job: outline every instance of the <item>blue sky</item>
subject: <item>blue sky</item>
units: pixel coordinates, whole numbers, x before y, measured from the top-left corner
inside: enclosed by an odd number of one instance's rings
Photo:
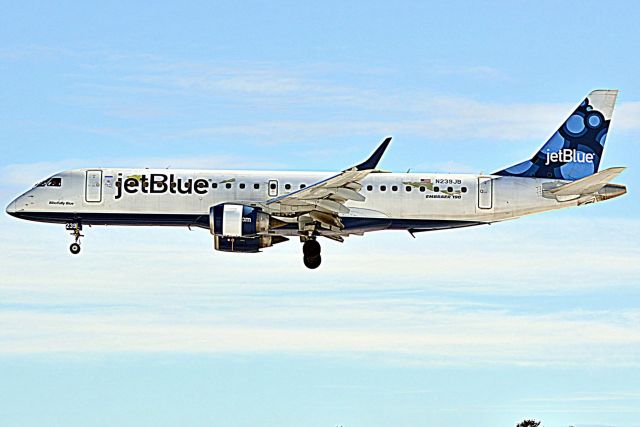
[[[614,201],[480,228],[420,235],[416,240],[403,233],[380,233],[323,245],[323,266],[315,272],[303,268],[298,244],[279,245],[257,256],[214,253],[209,234],[201,230],[88,228],[81,257],[68,256],[69,237],[61,227],[0,218],[0,419],[3,426],[169,425],[300,426],[509,426],[526,417],[542,419],[545,426],[640,426],[640,289],[638,198],[633,186],[639,178],[640,88],[637,83],[640,6],[635,2],[554,2],[325,2],[315,5],[292,2],[109,4],[22,2],[4,5],[0,20],[0,145],[0,200],[3,204],[53,172],[74,167],[107,166],[338,170],[362,160],[386,134],[395,138],[380,166],[393,171],[490,172],[525,159],[540,146],[583,96],[596,87],[621,89],[602,167],[628,166],[618,181],[629,185],[629,194]]]

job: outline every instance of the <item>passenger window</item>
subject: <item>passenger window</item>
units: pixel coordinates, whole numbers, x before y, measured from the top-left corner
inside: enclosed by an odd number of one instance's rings
[[[62,182],[62,179],[60,178],[52,178],[48,180],[47,185],[48,186],[56,187],[60,187]]]
[[[440,191],[438,186],[435,186],[433,189],[434,192],[438,192]]]
[[[291,184],[285,184],[285,190],[290,190],[291,188]]]
[[[240,183],[239,186],[240,189],[245,189],[245,185],[244,183]]]
[[[392,185],[392,191],[394,191],[394,192],[398,190],[398,187],[394,185],[393,187]]]
[[[232,183],[228,183],[224,186],[228,189],[230,189],[232,185],[230,184]]]
[[[258,183],[254,183],[253,188],[257,190],[258,188],[259,190],[260,185]]]
[[[367,191],[371,191],[373,190],[373,186],[372,185],[368,185],[367,187]]]
[[[425,192],[425,187],[423,186],[422,185],[419,189],[420,192]]]
[[[384,192],[385,190],[386,192],[386,187],[385,185],[381,185],[380,187],[380,191]]]
[[[406,186],[406,190],[407,192],[411,192],[412,191],[412,187],[410,186]]]
[[[453,187],[449,187],[448,186],[447,191],[451,193],[452,191],[453,193]]]
[[[270,189],[273,190],[275,190],[277,187],[276,183],[271,183],[270,185]]]
[[[218,185],[217,183],[212,183],[212,187],[213,189],[217,189]]]
[[[462,193],[466,193],[467,192],[467,188],[466,187],[462,187],[461,190]]]
[[[302,183],[304,184],[300,184],[300,189],[306,188],[306,184]]]

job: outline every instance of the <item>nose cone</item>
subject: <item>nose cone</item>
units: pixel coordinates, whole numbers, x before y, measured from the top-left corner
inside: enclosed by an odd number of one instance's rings
[[[16,201],[14,200],[8,205],[6,209],[6,213],[12,216],[15,216],[16,212]]]

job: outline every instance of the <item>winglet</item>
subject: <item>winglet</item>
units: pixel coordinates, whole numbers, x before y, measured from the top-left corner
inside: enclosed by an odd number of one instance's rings
[[[392,139],[392,137],[388,137],[384,139],[384,140],[367,160],[354,167],[355,169],[360,171],[364,170],[368,170],[375,169],[381,158],[388,146]]]

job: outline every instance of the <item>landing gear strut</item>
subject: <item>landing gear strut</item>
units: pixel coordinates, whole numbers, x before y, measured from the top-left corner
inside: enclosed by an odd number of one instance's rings
[[[71,253],[75,255],[79,253],[81,249],[80,244],[80,238],[85,236],[81,233],[82,227],[81,223],[66,223],[66,229],[71,231],[71,235],[73,236],[75,241],[71,244],[69,248]]]
[[[303,245],[303,258],[304,264],[307,268],[312,269],[316,269],[321,263],[321,257],[320,253],[321,251],[321,247],[319,243],[315,239],[311,239],[305,241]]]

